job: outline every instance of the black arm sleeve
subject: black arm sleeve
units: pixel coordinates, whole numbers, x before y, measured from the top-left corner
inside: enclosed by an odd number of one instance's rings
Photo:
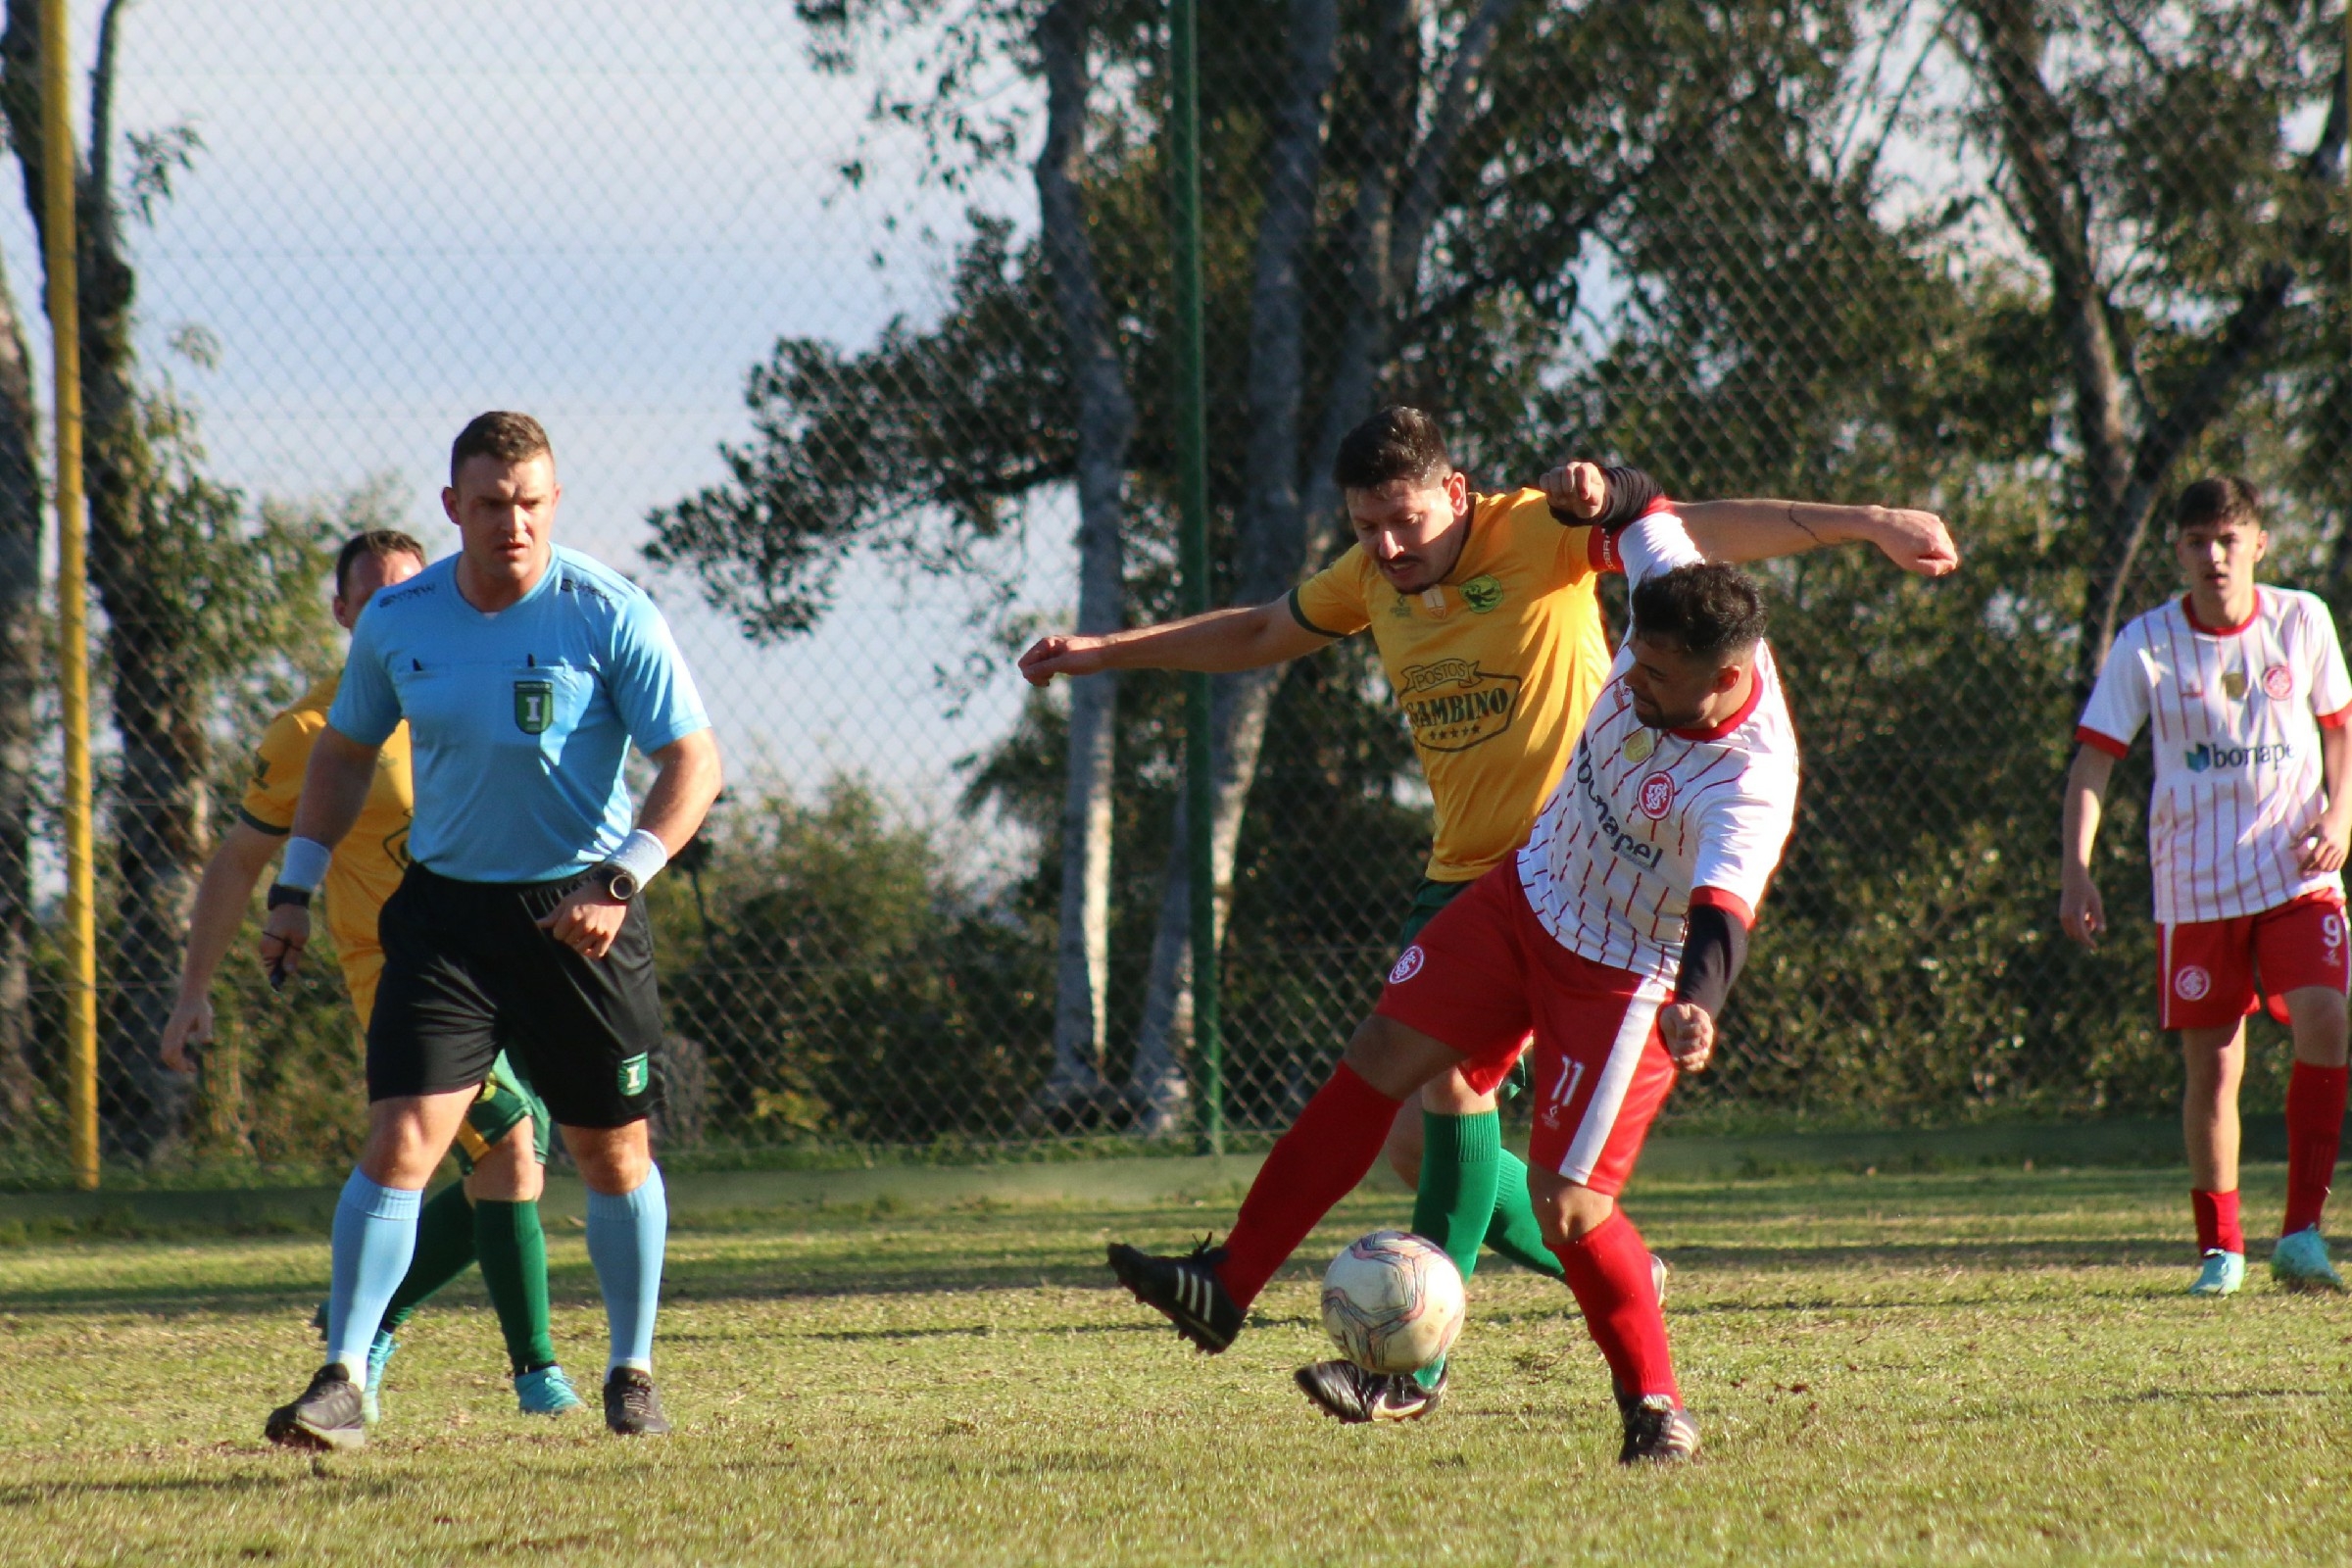
[[[1568,526],[1592,525],[1613,533],[1639,518],[1663,494],[1662,486],[1642,469],[1629,466],[1605,466],[1601,468],[1607,484],[1607,504],[1601,515],[1591,519],[1578,518],[1553,506],[1554,518]]]
[[[1712,906],[1696,906],[1688,910],[1681,962],[1676,982],[1675,1001],[1697,1004],[1712,1016],[1719,1014],[1746,956],[1748,928],[1726,909]]]

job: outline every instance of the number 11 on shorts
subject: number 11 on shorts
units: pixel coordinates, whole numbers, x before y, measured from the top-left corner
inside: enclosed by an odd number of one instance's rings
[[[1555,1113],[1562,1111],[1573,1099],[1585,1070],[1585,1063],[1580,1060],[1569,1059],[1563,1061],[1561,1073],[1549,1098],[1549,1109]]]

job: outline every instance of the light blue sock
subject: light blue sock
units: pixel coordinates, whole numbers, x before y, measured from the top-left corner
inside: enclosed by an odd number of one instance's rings
[[[586,1237],[588,1250],[607,1307],[612,1342],[608,1370],[627,1366],[649,1372],[666,1235],[666,1191],[659,1166],[651,1166],[646,1180],[628,1195],[612,1196],[590,1192],[587,1199]]]
[[[423,1192],[382,1187],[355,1169],[342,1191],[334,1215],[328,1346],[330,1360],[342,1363],[355,1383],[363,1380],[368,1348],[393,1295],[412,1262]]]

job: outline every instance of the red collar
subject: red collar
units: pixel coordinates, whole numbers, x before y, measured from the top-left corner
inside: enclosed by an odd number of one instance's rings
[[[1716,725],[1703,728],[1679,728],[1668,731],[1675,737],[1694,742],[1711,742],[1720,740],[1734,732],[1750,718],[1759,703],[1762,689],[1761,671],[1752,663],[1750,669],[1750,692],[1737,711]]]
[[[2222,627],[2207,626],[2200,621],[2194,609],[2192,596],[2184,594],[2180,602],[2184,617],[2193,630],[2209,636],[2233,636],[2244,632],[2260,615],[2260,590],[2258,586],[2255,610],[2243,620],[2233,625]]]

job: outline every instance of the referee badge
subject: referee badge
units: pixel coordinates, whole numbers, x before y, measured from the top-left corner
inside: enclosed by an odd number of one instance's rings
[[[525,734],[538,735],[549,729],[555,708],[553,680],[544,678],[515,680],[514,687],[514,718],[518,728]]]
[[[641,1053],[624,1058],[618,1065],[617,1080],[619,1093],[624,1097],[635,1097],[646,1092],[650,1079],[649,1058],[647,1054]]]

